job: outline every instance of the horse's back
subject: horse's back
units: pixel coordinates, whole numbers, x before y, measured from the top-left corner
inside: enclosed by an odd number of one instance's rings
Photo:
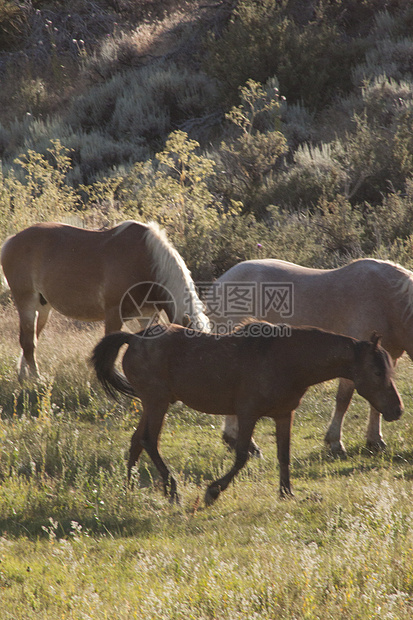
[[[61,270],[62,263],[68,263],[67,270],[70,264],[75,266],[82,256],[82,246],[86,246],[90,240],[90,231],[58,223],[40,223],[29,227],[17,233],[8,239],[3,247],[1,256],[3,269],[11,287],[13,288],[13,284],[10,280],[15,280],[14,285],[18,287],[18,281],[31,279],[37,282],[41,278],[44,271],[51,273],[57,270]]]
[[[342,267],[327,269],[312,268],[281,260],[268,258],[270,259],[256,259],[241,262],[235,265],[217,279],[216,283],[246,281],[266,281],[271,282],[289,280],[300,283],[308,279],[312,281],[318,280],[326,282],[340,281],[349,285],[354,283],[354,277],[358,280],[370,278],[375,275],[381,275],[388,267],[392,270],[396,267],[388,262],[375,259],[361,259],[353,261]]]
[[[139,396],[144,402],[169,401],[180,400],[190,407],[211,414],[234,414],[251,406],[252,400],[254,411],[257,415],[266,415],[277,404],[278,410],[289,411],[297,406],[302,391],[294,388],[297,381],[300,388],[302,376],[295,374],[298,367],[311,368],[311,361],[315,350],[322,345],[325,338],[341,338],[318,330],[295,328],[287,333],[268,323],[252,322],[229,334],[221,336],[186,329],[176,325],[171,326],[159,337],[146,339],[142,334],[132,340],[123,358],[123,367],[125,374]]]
[[[323,270],[305,267],[286,261],[275,259],[255,259],[241,262],[235,265],[225,272],[221,277],[217,279],[216,283],[228,282],[265,280],[274,281],[275,279],[297,277],[301,275],[318,275],[330,270]]]
[[[230,269],[214,283],[209,296],[215,308],[210,312],[211,321],[218,323],[232,323],[248,315],[247,311],[244,315],[237,310],[243,305],[241,295],[254,297],[254,312],[249,313],[259,318],[274,323],[286,321],[292,325],[309,325],[357,337],[369,337],[368,330],[377,329],[384,332],[388,330],[387,312],[392,300],[390,294],[395,267],[389,263],[372,259],[361,259],[339,268],[331,269],[314,269],[275,259],[258,259],[239,263]],[[230,314],[233,306],[234,313]],[[231,305],[233,299],[236,303]]]
[[[30,303],[39,295],[53,307],[64,315],[83,320],[104,320],[105,308],[114,296],[115,305],[127,289],[139,280],[142,272],[146,276],[140,279],[150,280],[148,259],[142,248],[147,227],[136,222],[126,222],[114,228],[105,230],[90,230],[59,223],[38,223],[21,231],[8,239],[3,247],[1,255],[3,270],[17,304]]]

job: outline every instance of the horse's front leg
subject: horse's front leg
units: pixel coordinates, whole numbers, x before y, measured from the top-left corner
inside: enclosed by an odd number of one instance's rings
[[[290,484],[290,450],[291,430],[293,419],[293,412],[291,412],[281,418],[275,419],[276,427],[277,452],[280,471],[280,497],[293,496]]]
[[[223,427],[223,433],[222,437],[224,442],[232,449],[235,449],[236,447],[238,435],[238,419],[236,415],[227,415],[224,420]],[[249,453],[253,456],[260,458],[262,457],[262,453],[260,449],[253,439],[251,437],[249,448]]]
[[[122,319],[119,306],[109,307],[105,309],[105,335],[121,330],[122,326]]]
[[[206,492],[205,499],[206,506],[209,506],[217,499],[221,492],[225,490],[231,481],[245,464],[249,456],[249,450],[251,439],[256,422],[256,417],[247,415],[239,419],[239,425],[237,442],[235,448],[236,452],[236,456],[234,465],[226,475],[210,484]]]
[[[340,379],[336,399],[336,406],[327,431],[325,437],[325,442],[328,444],[333,455],[345,459],[347,455],[345,448],[341,440],[343,420],[352,398],[354,391],[354,383],[347,379]]]
[[[369,449],[376,452],[384,451],[386,448],[386,444],[383,438],[381,431],[381,424],[382,416],[375,408],[371,407],[370,411],[370,415],[368,424],[366,438],[366,444]]]
[[[382,417],[381,413],[371,406],[369,419],[366,436],[366,447],[375,452],[380,452],[385,451],[387,447],[382,435],[381,429]],[[394,367],[396,367],[398,359],[397,355],[393,355],[393,361]],[[407,350],[409,358],[413,359],[413,353],[411,349]]]

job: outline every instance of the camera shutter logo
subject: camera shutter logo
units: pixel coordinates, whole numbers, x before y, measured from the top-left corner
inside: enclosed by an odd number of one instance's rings
[[[136,331],[136,329],[129,329],[128,322],[131,326],[133,320],[137,320],[142,328],[149,329],[156,325],[161,325],[166,326],[177,321],[177,304],[171,292],[164,285],[148,281],[138,283],[129,288],[124,294],[121,300],[119,308],[120,317],[123,325],[130,331]],[[155,335],[164,333],[164,330],[157,330],[151,329],[151,338]]]

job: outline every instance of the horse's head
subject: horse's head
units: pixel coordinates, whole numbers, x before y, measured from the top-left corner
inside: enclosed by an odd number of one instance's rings
[[[366,341],[361,341],[356,344],[356,369],[354,379],[355,386],[360,395],[367,399],[373,407],[383,414],[384,419],[388,421],[399,419],[403,411],[403,403],[393,380],[393,364],[390,356],[380,345],[380,336],[374,332],[370,342]]]

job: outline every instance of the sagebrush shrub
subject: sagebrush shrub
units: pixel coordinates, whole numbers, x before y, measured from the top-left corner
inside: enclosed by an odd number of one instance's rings
[[[212,109],[216,99],[216,91],[214,83],[202,73],[189,71],[172,63],[159,62],[150,66],[117,74],[102,85],[96,86],[76,100],[67,119],[74,131],[105,130],[112,138],[159,147],[167,135],[182,122],[191,117],[199,116]]]
[[[374,47],[367,51],[364,63],[357,65],[352,71],[352,79],[354,84],[360,86],[366,80],[385,76],[389,79],[400,80],[412,78],[413,72],[413,58],[412,37],[393,40],[388,37],[377,41]]]
[[[27,18],[27,7],[23,4],[14,3],[7,0],[0,0],[0,50],[9,51],[11,47],[15,46],[18,42],[21,36],[25,26]]]
[[[307,208],[313,209],[322,197],[332,200],[336,193],[343,192],[347,181],[347,174],[345,169],[336,159],[334,150],[330,144],[324,144],[312,147],[305,144],[298,147],[293,156],[293,162],[284,170],[271,176],[262,187],[259,199],[262,204],[276,204],[284,208],[299,210]]]
[[[300,145],[307,142],[311,142],[314,131],[313,127],[314,119],[314,115],[309,112],[304,106],[299,103],[289,105],[286,101],[282,106],[281,111],[281,120],[282,122],[281,129],[287,140],[289,147],[295,149]]]
[[[104,132],[96,130],[88,132],[84,131],[78,132],[71,132],[64,136],[64,143],[70,149],[72,166],[67,176],[67,182],[76,187],[80,184],[89,184],[110,174],[114,174],[118,171],[130,167],[137,161],[145,160],[150,155],[148,147],[132,141],[119,140]]]

